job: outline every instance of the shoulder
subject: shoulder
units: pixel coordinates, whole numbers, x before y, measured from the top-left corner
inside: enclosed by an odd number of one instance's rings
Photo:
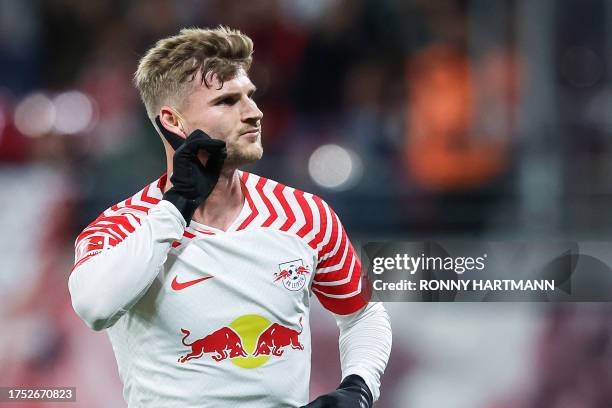
[[[148,184],[135,194],[108,208],[87,226],[75,239],[75,263],[72,270],[103,251],[120,243],[138,227],[149,212],[162,198],[161,188],[164,184],[166,176],[163,176]]]
[[[242,171],[240,174],[246,199],[254,215],[248,226],[253,227],[273,228],[283,232],[294,234],[303,239],[314,249],[319,249],[330,236],[333,229],[338,230],[339,219],[330,206],[320,197],[316,195],[255,174]]]

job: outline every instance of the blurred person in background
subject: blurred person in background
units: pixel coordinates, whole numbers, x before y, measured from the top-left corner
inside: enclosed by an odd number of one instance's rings
[[[78,315],[94,330],[106,329],[113,346],[128,405],[223,406],[248,402],[252,406],[301,406],[307,403],[310,371],[310,298],[313,292],[325,308],[332,312],[340,329],[340,349],[343,380],[337,390],[316,399],[306,407],[371,407],[379,395],[380,380],[390,353],[391,331],[387,314],[381,303],[371,302],[361,280],[361,264],[335,212],[319,197],[237,169],[262,158],[261,123],[263,115],[252,98],[255,88],[247,74],[251,64],[253,48],[251,39],[238,31],[220,27],[214,30],[184,29],[178,35],[160,40],[141,60],[134,78],[148,115],[162,137],[168,172],[129,198],[107,209],[78,236],[75,245],[75,262],[69,281],[73,306]]]
[[[459,0],[434,2],[426,5],[435,22],[431,27],[431,41],[413,53],[407,61],[408,102],[406,108],[405,142],[403,152],[405,173],[410,182],[421,191],[426,191],[427,211],[422,211],[420,223],[425,225],[425,229],[477,233],[486,229],[492,213],[496,211],[502,193],[508,186],[512,168],[512,143],[516,125],[515,120],[520,84],[520,66],[512,45],[512,36],[502,29],[490,38],[488,43],[477,48],[470,43],[470,8],[475,3]]]

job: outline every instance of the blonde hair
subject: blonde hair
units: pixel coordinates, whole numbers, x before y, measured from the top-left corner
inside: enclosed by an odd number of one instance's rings
[[[192,81],[200,75],[202,81],[206,86],[210,87],[207,77],[211,74],[215,74],[221,85],[226,81],[234,77],[241,68],[248,72],[252,61],[253,43],[249,37],[239,31],[222,26],[213,29],[185,28],[177,35],[159,40],[145,55],[140,61],[134,76],[135,85],[139,92],[150,119],[154,120],[160,108],[165,104],[181,105]]]

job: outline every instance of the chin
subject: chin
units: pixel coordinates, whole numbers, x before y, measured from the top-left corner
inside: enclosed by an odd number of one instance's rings
[[[248,164],[256,162],[262,158],[263,152],[263,148],[260,144],[250,146],[239,151],[229,152],[228,157],[225,162],[227,164],[233,166],[239,166]]]

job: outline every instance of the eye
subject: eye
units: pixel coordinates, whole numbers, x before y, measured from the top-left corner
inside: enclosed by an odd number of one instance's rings
[[[233,97],[226,97],[217,102],[217,105],[232,105],[236,103],[237,101],[237,99]]]

